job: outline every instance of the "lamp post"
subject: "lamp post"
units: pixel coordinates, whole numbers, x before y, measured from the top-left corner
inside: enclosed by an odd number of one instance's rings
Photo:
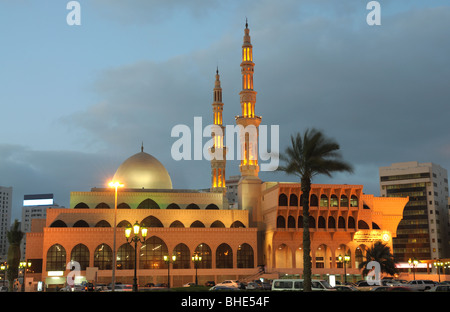
[[[339,262],[343,262],[344,270],[344,283],[347,284],[347,280],[346,267],[346,263],[350,261],[350,256],[348,255],[344,255],[344,257],[341,255],[339,255],[338,258]]]
[[[165,262],[168,266],[168,287],[170,290],[170,264],[175,262],[176,260],[176,255],[172,255],[172,257],[170,260],[169,257],[166,255],[163,257]]]
[[[117,181],[111,181],[108,186],[115,189],[115,197],[114,212],[113,241],[113,257],[112,278],[112,291],[116,290],[115,289],[115,280],[116,260],[116,239],[117,219],[117,199],[118,189],[119,187],[123,187],[124,185]]]
[[[137,244],[139,241],[142,245],[143,244],[147,235],[147,228],[140,225],[138,221],[136,221],[136,223],[131,227],[127,227],[125,230],[125,234],[127,242],[127,243],[132,244],[130,243],[134,242],[135,257],[134,270],[133,287],[133,291],[136,292],[138,291],[137,278]],[[142,241],[138,234],[141,233],[142,239]],[[133,232],[134,236],[132,238],[131,236],[131,232]]]
[[[415,280],[415,269],[416,265],[420,262],[415,258],[411,259],[410,257],[408,261],[409,264],[411,264],[409,265],[413,267],[413,280]]]
[[[31,262],[23,261],[22,260],[19,264],[19,268],[23,269],[23,281],[21,287],[21,292],[25,292],[25,284],[26,270],[31,266]]]
[[[192,256],[192,260],[194,263],[194,265],[196,273],[195,278],[195,283],[197,287],[198,285],[198,273],[197,275],[198,264],[201,262],[202,258],[202,257],[197,254],[196,254]]]
[[[434,265],[437,269],[439,281],[439,283],[441,282],[440,275],[440,268],[444,266],[444,264],[439,258],[438,260],[434,262]]]

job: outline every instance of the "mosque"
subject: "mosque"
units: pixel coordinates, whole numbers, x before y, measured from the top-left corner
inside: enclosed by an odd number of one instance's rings
[[[302,194],[300,183],[262,182],[258,176],[259,168],[256,142],[247,135],[240,135],[242,155],[239,178],[234,181],[237,205],[236,209],[231,209],[227,198],[226,153],[223,138],[224,126],[222,122],[223,103],[220,77],[217,70],[212,104],[214,124],[223,130],[212,134],[214,144],[210,149],[210,153],[224,155],[211,159],[211,187],[205,190],[173,189],[170,174],[159,160],[144,151],[144,147],[136,154],[125,160],[118,168],[113,179],[123,184],[123,188],[93,188],[88,192],[70,192],[70,209],[48,209],[46,219],[33,220],[31,233],[27,233],[26,259],[32,264],[26,275],[26,289],[41,280],[48,288],[63,287],[69,275],[75,275],[75,281],[85,280],[106,284],[111,282],[114,273],[116,282],[132,283],[136,264],[139,285],[167,283],[174,287],[197,280],[202,285],[209,281],[220,282],[227,279],[246,280],[284,276],[302,276],[303,264],[302,237]],[[380,240],[392,247],[392,241],[408,198],[377,197],[364,194],[362,185],[335,184],[313,184],[310,196],[310,220],[312,271],[314,278],[326,278],[330,273],[343,281],[344,267],[348,280],[358,280],[362,277],[357,265],[364,260],[364,252],[375,241]],[[254,62],[248,24],[245,25],[242,49],[242,89],[240,93],[241,113],[236,119],[236,125],[259,127],[262,118],[256,115],[256,92],[253,88]],[[133,244],[127,243],[124,230],[136,222],[149,229],[144,243],[138,243],[136,253]],[[72,259],[80,264],[76,275],[67,264]],[[193,263],[193,255],[201,256],[201,261]],[[177,256],[173,262],[165,261],[165,257]],[[339,256],[349,256],[345,265]]]

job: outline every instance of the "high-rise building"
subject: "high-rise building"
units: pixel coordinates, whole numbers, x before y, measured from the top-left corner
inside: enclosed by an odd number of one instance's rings
[[[397,228],[397,237],[393,239],[393,248],[394,254],[400,262],[406,262],[410,259],[426,260],[448,257],[448,228],[448,181],[447,170],[434,163],[420,163],[414,161],[412,162],[395,163],[388,167],[379,167],[381,196],[392,197],[409,197],[409,201],[403,212],[403,217]]]
[[[54,198],[53,194],[36,194],[32,195],[24,195],[22,211],[21,231],[25,233],[31,232],[31,224],[33,219],[46,219],[47,213],[47,209],[52,208],[64,208],[54,203]],[[21,247],[21,258],[25,260],[26,244],[26,235],[22,238]]]
[[[12,187],[6,187],[0,186],[0,258],[4,261],[6,261],[7,252],[8,248],[7,232],[11,224],[12,199],[12,191],[13,191]]]

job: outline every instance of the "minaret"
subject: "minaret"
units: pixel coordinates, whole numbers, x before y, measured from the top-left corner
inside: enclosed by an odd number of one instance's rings
[[[242,90],[240,93],[240,99],[242,115],[240,116],[236,116],[236,124],[243,127],[244,131],[240,131],[241,162],[240,167],[241,177],[258,177],[259,168],[258,161],[258,128],[261,122],[261,117],[255,115],[256,93],[253,88],[253,83],[254,65],[253,60],[251,39],[250,38],[248,24],[246,20],[245,34],[243,39],[242,52],[241,72],[242,78]]]
[[[226,158],[226,148],[224,145],[225,126],[224,128],[222,118],[223,112],[222,91],[220,83],[220,77],[218,69],[216,71],[216,78],[213,93],[213,112],[214,124],[211,135],[213,139],[214,145],[210,148],[211,160],[211,192],[226,192],[225,178]]]

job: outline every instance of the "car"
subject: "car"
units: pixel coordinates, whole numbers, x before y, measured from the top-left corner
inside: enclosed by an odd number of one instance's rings
[[[450,292],[450,285],[448,284],[440,284],[424,291],[431,292]]]
[[[272,291],[299,291],[303,290],[303,279],[275,279],[272,284]],[[311,282],[311,289],[314,291],[337,291],[325,280],[317,280],[313,279]]]
[[[88,292],[93,291],[95,291],[95,287],[94,287],[93,283],[87,282],[89,283],[84,284],[84,291]]]
[[[6,286],[1,286],[0,288],[0,292],[8,292],[8,287]]]
[[[81,285],[77,285],[69,286],[71,285],[67,285],[58,290],[62,292],[80,292],[85,291],[84,288],[85,287]]]
[[[215,285],[208,290],[211,291],[239,291],[238,287],[229,286],[219,285]]]
[[[398,292],[408,292],[412,291],[412,289],[408,287],[400,286],[376,286],[371,289],[371,291],[381,292],[379,291]]]
[[[267,290],[271,290],[272,286],[271,283],[267,282],[263,282],[262,285],[262,289]]]
[[[411,288],[415,290],[423,291],[428,290],[436,286],[436,283],[434,281],[430,280],[412,280],[414,281],[410,281],[406,286]]]
[[[251,283],[248,283],[245,289],[252,290],[258,290],[262,288],[259,284],[254,282],[249,282]]]
[[[334,288],[338,291],[358,291],[358,289],[353,286],[349,285],[336,285]]]
[[[240,285],[239,281],[235,280],[226,280],[220,283],[215,285],[216,286],[222,286],[238,288],[240,287]]]
[[[213,281],[207,281],[205,284],[205,286],[209,286],[210,287],[215,286],[215,282]]]
[[[192,282],[190,282],[185,284],[184,283],[183,287],[192,287],[196,286],[196,284]]]
[[[129,284],[120,284],[115,286],[115,291],[120,292],[129,292],[133,291],[133,285]]]

